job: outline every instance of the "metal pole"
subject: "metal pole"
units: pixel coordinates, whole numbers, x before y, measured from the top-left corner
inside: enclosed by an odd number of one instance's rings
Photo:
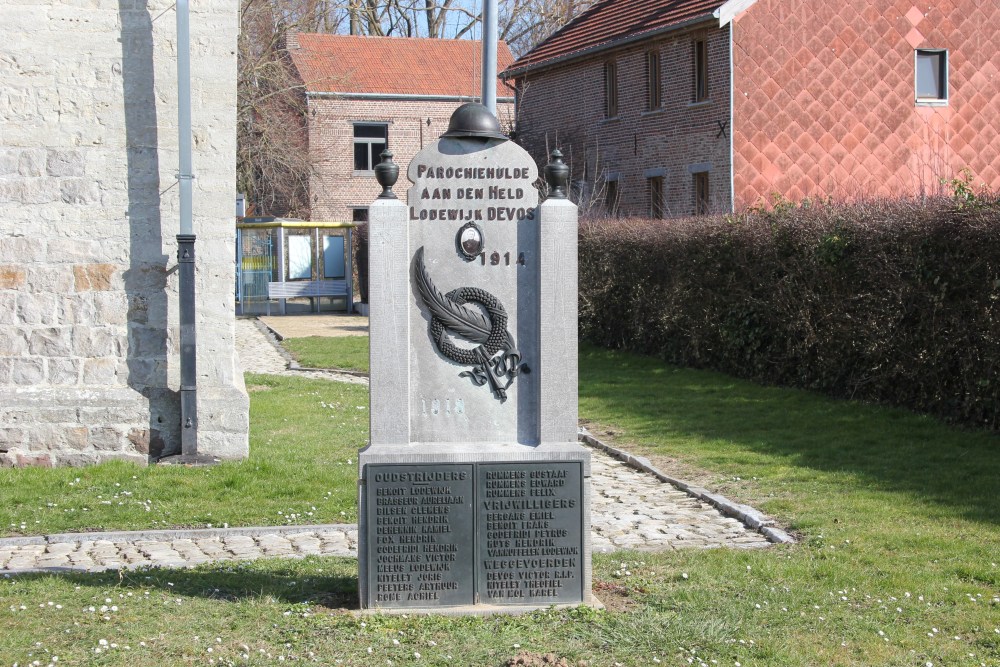
[[[284,283],[286,280],[286,265],[285,260],[286,236],[284,227],[278,227],[278,236],[279,282]],[[286,315],[286,300],[283,298],[279,298],[279,315]]]
[[[345,258],[346,264],[345,277],[347,284],[348,303],[347,304],[347,314],[351,314],[354,312],[353,307],[353,294],[354,290],[353,279],[353,229],[349,226],[346,231],[345,248]]]
[[[189,0],[176,0],[177,35],[178,107],[179,149],[180,234],[185,235],[193,235],[192,212],[192,154],[191,105],[190,40],[189,17]]]
[[[189,0],[176,0],[177,39],[179,160],[179,171],[178,175],[180,204],[179,233],[177,237],[178,248],[180,319],[180,350],[181,452],[184,457],[197,457],[197,387],[195,301],[195,236],[193,232],[192,195],[193,191],[190,70]]]
[[[482,86],[482,104],[487,107],[492,114],[496,117],[497,57],[498,13],[496,0],[483,0],[484,4],[483,13],[483,20],[482,47],[483,51],[482,62],[482,74],[481,78]]]

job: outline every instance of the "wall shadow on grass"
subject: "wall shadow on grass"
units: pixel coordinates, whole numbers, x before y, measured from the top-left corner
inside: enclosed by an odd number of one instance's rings
[[[272,599],[281,604],[296,604],[307,603],[333,609],[356,610],[360,608],[358,592],[357,560],[348,558],[319,557],[306,559],[264,559],[256,561],[233,561],[212,563],[192,568],[155,568],[89,573],[64,569],[14,575],[23,582],[57,575],[63,577],[68,583],[106,591],[113,588],[118,592],[130,592],[141,596],[145,590],[164,592],[174,597],[195,597],[224,602],[236,602]]]
[[[664,454],[678,454],[678,440],[689,437],[712,441],[722,466],[745,465],[751,469],[760,455],[780,465],[825,473],[860,476],[866,489],[904,493],[934,505],[949,514],[988,524],[1000,524],[1000,434],[956,428],[935,419],[902,410],[833,399],[805,391],[761,386],[718,373],[676,368],[652,358],[581,345],[580,384],[581,413],[593,420],[625,427],[628,439]]]

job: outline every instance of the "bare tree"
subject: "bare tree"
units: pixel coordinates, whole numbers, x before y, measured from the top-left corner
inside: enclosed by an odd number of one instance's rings
[[[287,31],[346,33],[355,35],[460,38],[474,35],[481,24],[480,2],[468,0],[241,0],[241,31],[238,43],[238,184],[257,213],[309,217],[308,187],[311,168],[309,157],[305,94],[284,47]],[[499,0],[500,36],[520,56],[588,7],[596,0]]]
[[[470,35],[482,25],[481,0],[324,0],[327,5],[327,14],[338,19],[327,24],[348,25],[350,34],[442,38],[462,38]],[[596,0],[499,0],[500,37],[509,43],[517,56],[524,53],[567,22],[591,6]]]
[[[516,56],[523,55],[564,25],[594,4],[597,0],[503,0],[500,4],[500,38],[507,42]]]
[[[308,186],[311,167],[308,152],[305,99],[302,83],[297,77],[284,48],[285,35],[288,29],[315,30],[328,25],[337,18],[329,12],[330,6],[323,0],[243,0],[241,4],[241,31],[238,42],[237,165],[238,188],[246,194],[253,213],[309,217]]]

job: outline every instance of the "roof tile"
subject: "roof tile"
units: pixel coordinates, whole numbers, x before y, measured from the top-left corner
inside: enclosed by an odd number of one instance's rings
[[[545,64],[553,60],[569,57],[606,45],[610,45],[621,39],[658,31],[679,25],[689,20],[710,17],[713,12],[724,4],[724,0],[601,0],[567,24],[514,63],[512,69],[531,68]]]
[[[308,92],[405,94],[412,95],[435,95],[478,98],[481,92],[480,82],[482,45],[481,41],[418,38],[353,36],[345,35],[298,33],[290,42],[289,53]],[[501,41],[498,46],[498,70],[504,69],[514,61],[507,44]],[[497,97],[512,96],[513,91],[498,79]]]

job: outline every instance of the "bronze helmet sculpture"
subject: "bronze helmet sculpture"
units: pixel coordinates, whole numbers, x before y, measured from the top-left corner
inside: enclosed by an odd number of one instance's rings
[[[507,136],[502,133],[498,120],[485,106],[479,103],[466,103],[457,108],[450,118],[448,130],[441,136],[451,138],[467,138],[508,140]]]

